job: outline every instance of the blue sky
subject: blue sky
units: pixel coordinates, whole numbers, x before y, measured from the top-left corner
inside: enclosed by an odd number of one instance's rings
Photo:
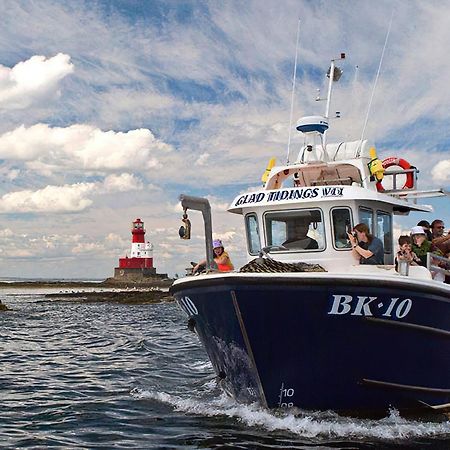
[[[450,1],[396,1],[394,7],[390,1],[200,1],[35,1],[2,0],[2,26],[0,30],[0,170],[0,272],[1,276],[104,278],[111,275],[119,257],[130,251],[130,223],[138,217],[145,221],[148,239],[155,245],[155,262],[158,272],[183,273],[186,262],[201,257],[203,248],[201,219],[193,214],[194,238],[189,244],[178,239],[177,231],[181,214],[177,199],[180,192],[208,196],[212,204],[214,230],[240,264],[243,260],[238,251],[244,246],[241,219],[225,210],[236,194],[257,184],[269,158],[275,156],[280,164],[285,162],[297,22],[300,18],[300,41],[294,118],[323,112],[323,104],[314,101],[318,87],[325,95],[324,78],[330,59],[346,51],[347,59],[341,63],[344,74],[334,92],[332,110],[340,110],[342,118],[332,122],[328,141],[359,138],[391,15],[392,26],[366,132],[382,158],[398,154],[420,168],[420,188],[450,187],[450,92],[448,88],[450,27]],[[436,208],[436,215],[450,223],[449,198],[425,201]],[[396,223],[397,230],[406,229],[425,216],[413,215]],[[301,140],[293,133],[293,149]]]

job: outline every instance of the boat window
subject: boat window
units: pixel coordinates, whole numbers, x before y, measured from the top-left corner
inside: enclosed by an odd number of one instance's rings
[[[368,227],[370,231],[370,233],[374,234],[376,232],[375,231],[373,227],[373,213],[372,209],[360,207],[359,210],[359,223],[365,223]]]
[[[261,249],[259,231],[258,220],[256,214],[249,214],[245,217],[247,236],[248,249],[250,254],[258,254]]]
[[[376,236],[383,242],[384,246],[384,253],[391,254],[393,245],[392,236],[392,218],[390,214],[382,211],[377,211],[377,228],[375,232]]]
[[[352,248],[346,232],[351,232],[353,228],[352,217],[350,208],[333,208],[331,212],[331,218],[333,230],[333,243],[335,248],[339,250]]]
[[[267,238],[267,246],[284,246],[289,250],[305,252],[323,250],[325,249],[325,237],[323,216],[321,210],[317,209],[301,209],[303,210],[268,212],[264,215]]]

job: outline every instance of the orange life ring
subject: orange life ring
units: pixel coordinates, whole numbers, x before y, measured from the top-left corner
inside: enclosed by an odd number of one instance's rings
[[[414,168],[409,162],[401,158],[395,157],[390,157],[383,160],[382,163],[384,169],[394,166],[398,166],[405,170]],[[406,174],[406,180],[404,185],[401,189],[410,189],[414,187],[414,172],[409,172]],[[383,186],[381,181],[378,181],[376,185],[378,191],[381,192],[385,190]]]

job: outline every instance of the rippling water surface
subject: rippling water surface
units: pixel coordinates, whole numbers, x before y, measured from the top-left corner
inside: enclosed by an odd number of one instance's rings
[[[394,411],[383,420],[361,420],[340,417],[332,413],[289,413],[269,412],[254,406],[240,405],[223,395],[216,385],[214,372],[196,336],[187,330],[185,317],[174,303],[146,305],[130,305],[98,303],[47,302],[44,297],[45,291],[11,290],[0,292],[0,299],[13,310],[0,315],[0,356],[1,366],[0,389],[0,448],[105,448],[174,449],[178,448],[301,449],[314,447],[322,449],[387,448],[450,449],[450,422],[415,421],[403,419]]]

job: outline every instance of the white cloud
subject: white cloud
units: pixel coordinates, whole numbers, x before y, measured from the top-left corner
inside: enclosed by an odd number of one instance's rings
[[[122,251],[120,245],[125,243],[121,238],[117,239],[114,246],[109,236],[98,238],[92,236],[76,234],[75,235],[65,234],[46,234],[42,235],[36,234],[26,235],[9,232],[11,230],[1,230],[0,234],[3,238],[2,245],[0,251],[2,258],[23,259],[28,259],[39,258],[53,260],[56,258],[69,258],[87,256],[108,256],[111,262],[111,267],[118,256]],[[7,231],[6,238],[3,235],[2,231]]]
[[[432,170],[432,176],[434,181],[439,182],[450,182],[450,159],[449,159],[438,162],[436,165]]]
[[[12,181],[16,179],[20,174],[20,170],[16,169],[11,169],[13,170],[9,170],[6,176],[8,180]]]
[[[4,213],[19,212],[23,213],[30,212],[65,212],[80,211],[86,208],[92,204],[92,200],[88,199],[87,195],[90,191],[92,187],[92,183],[78,183],[74,185],[58,186],[46,186],[45,188],[34,191],[30,190],[25,190],[8,193],[3,195],[0,199],[0,212]]]
[[[182,102],[178,101],[169,93],[165,94],[152,91],[150,86],[145,86],[139,91],[134,92],[129,89],[119,89],[111,88],[95,97],[95,102],[98,106],[98,113],[100,118],[107,123],[120,123],[124,115],[133,117],[137,121],[141,121],[149,116],[156,117],[166,116],[167,114],[171,114],[174,108],[183,108]],[[93,99],[85,99],[85,103]],[[90,107],[87,103],[84,107]],[[83,106],[79,103],[78,107]]]
[[[0,213],[40,213],[44,212],[59,213],[76,212],[84,210],[93,204],[92,195],[139,190],[143,188],[142,182],[132,174],[123,173],[120,175],[110,175],[100,182],[80,183],[69,185],[59,186],[49,185],[43,188],[34,191],[29,189],[7,193],[0,197]]]
[[[74,246],[71,250],[71,252],[76,255],[81,254],[93,254],[102,252],[104,249],[103,245],[100,244],[102,243],[95,242],[81,243],[81,242]]]
[[[73,72],[74,67],[70,60],[70,56],[59,52],[56,56],[47,59],[45,56],[36,55],[25,61],[20,62],[11,68],[0,65],[0,107],[8,109],[24,108],[51,95],[55,94],[59,81],[69,74]]]
[[[2,239],[9,238],[13,237],[14,236],[14,232],[10,229],[9,228],[5,228],[5,229],[0,230],[0,236]]]
[[[105,236],[104,244],[106,248],[115,250],[116,249],[121,249],[128,248],[130,245],[130,239],[126,240],[121,236],[116,233],[108,233],[106,237]]]
[[[28,168],[43,171],[48,165],[50,170],[57,166],[77,170],[81,169],[110,171],[131,168],[147,170],[158,165],[158,158],[161,154],[171,150],[171,146],[155,138],[151,131],[147,129],[137,129],[126,132],[104,131],[90,125],[73,125],[63,128],[50,126],[46,124],[38,124],[28,127],[23,125],[0,136],[0,158],[14,160],[29,161]]]
[[[119,175],[112,174],[106,177],[103,183],[103,187],[106,192],[123,192],[135,190],[143,190],[143,184],[141,180],[132,174],[127,173],[123,173]]]
[[[223,241],[223,243],[232,242],[237,233],[236,232],[236,231],[231,230],[220,233],[213,233],[213,239],[219,239]]]
[[[229,202],[224,201],[214,196],[208,194],[207,198],[209,201],[212,211],[216,213],[221,212],[226,212],[229,206]]]
[[[196,159],[195,165],[200,166],[204,166],[207,162],[210,156],[210,154],[208,153],[203,153],[199,155],[197,161]]]

